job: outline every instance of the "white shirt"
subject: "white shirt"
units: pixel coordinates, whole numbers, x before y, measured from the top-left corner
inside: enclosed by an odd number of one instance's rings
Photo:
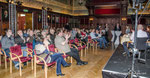
[[[146,32],[142,30],[138,30],[137,33],[137,37],[140,38],[148,37],[147,33]],[[134,41],[134,33],[133,31],[130,38],[132,41],[133,43]]]

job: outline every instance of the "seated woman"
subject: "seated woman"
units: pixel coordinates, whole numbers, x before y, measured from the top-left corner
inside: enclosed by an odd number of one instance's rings
[[[65,61],[61,55],[61,54],[56,53],[54,54],[50,53],[48,50],[48,45],[50,44],[48,40],[50,39],[50,37],[49,39],[50,35],[48,35],[43,39],[43,43],[45,44],[37,44],[35,47],[35,48],[37,55],[43,58],[44,58],[47,63],[50,63],[55,61],[57,65],[56,64],[57,68],[56,66],[56,72],[57,76],[63,76],[66,74],[62,74],[61,69],[61,63],[64,67],[68,67],[72,64],[69,63],[69,64]]]

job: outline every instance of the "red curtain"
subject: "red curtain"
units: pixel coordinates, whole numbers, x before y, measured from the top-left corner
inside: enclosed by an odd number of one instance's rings
[[[120,9],[96,9],[95,12],[95,14],[99,14],[97,15],[102,14],[120,14]]]
[[[121,0],[93,0],[93,3],[97,3],[104,2],[117,2]]]

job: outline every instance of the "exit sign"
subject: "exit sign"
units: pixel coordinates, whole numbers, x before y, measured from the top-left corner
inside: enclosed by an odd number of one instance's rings
[[[27,9],[23,9],[24,12],[29,12],[29,10]]]

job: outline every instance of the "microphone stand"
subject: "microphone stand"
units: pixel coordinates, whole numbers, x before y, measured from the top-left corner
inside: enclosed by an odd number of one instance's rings
[[[136,73],[134,67],[135,69],[135,59],[136,61],[135,56],[138,51],[136,45],[137,47],[137,30],[138,22],[140,18],[142,15],[141,13],[141,15],[138,19],[138,14],[139,10],[141,10],[141,6],[142,8],[141,3],[137,4],[140,6],[139,8],[136,8],[136,0],[133,0],[133,9],[135,9],[135,26],[134,39],[134,45],[133,52],[132,65],[131,70],[129,70],[128,75],[124,77],[127,78],[133,78],[134,77],[139,78],[139,77]],[[142,13],[145,11],[148,6],[150,2],[150,0],[148,0],[148,3],[147,3],[145,8],[144,9]],[[137,0],[137,1],[138,1],[139,0]]]
[[[135,74],[136,78],[139,78],[134,69],[135,65],[135,59],[136,61],[135,56],[138,51],[136,47],[137,43],[136,45],[137,34],[137,30],[138,20],[138,11],[140,11],[136,8],[135,7],[136,12],[135,13],[135,26],[134,39],[134,44],[133,53],[132,62],[132,66],[128,73],[125,77],[126,78],[133,78]]]
[[[136,74],[136,73],[134,69],[135,65],[135,55],[137,52],[137,46],[136,48],[137,44],[137,32],[138,18],[138,9],[136,7],[136,11],[135,15],[136,13],[135,20],[135,26],[134,39],[134,43],[133,56],[132,63],[131,74],[131,78],[133,78],[134,74]],[[136,75],[137,77],[138,78],[138,76]]]

